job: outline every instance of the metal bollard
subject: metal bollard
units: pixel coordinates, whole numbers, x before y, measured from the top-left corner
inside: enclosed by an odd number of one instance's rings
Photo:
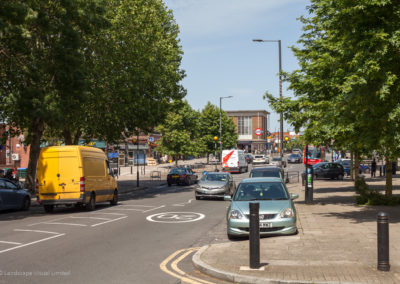
[[[313,204],[313,168],[311,165],[307,165],[306,170],[305,190],[305,204]]]
[[[249,238],[250,248],[250,268],[253,269],[258,269],[260,266],[260,240],[259,217],[259,203],[250,202],[249,206],[250,212]]]
[[[133,165],[132,167],[131,165],[130,170],[131,176],[133,173]]]
[[[379,212],[377,216],[377,238],[378,260],[378,270],[385,271],[389,271],[390,269],[389,258],[389,229],[388,214],[384,212]]]

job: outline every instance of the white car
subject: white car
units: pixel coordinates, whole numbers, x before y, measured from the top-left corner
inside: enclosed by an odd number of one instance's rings
[[[272,158],[272,160],[271,164],[275,166],[280,167],[281,163],[281,158],[280,156],[276,156]],[[282,162],[283,167],[286,167],[286,162],[284,159]]]
[[[269,164],[269,159],[266,155],[260,154],[256,154],[255,156],[254,154],[253,164]]]

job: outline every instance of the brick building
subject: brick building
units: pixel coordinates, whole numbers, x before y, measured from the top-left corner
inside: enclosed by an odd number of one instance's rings
[[[7,139],[5,145],[0,145],[0,168],[25,168],[28,166],[29,158],[29,149],[30,147],[24,144],[24,136],[22,133],[21,135]],[[1,137],[6,130],[0,128],[0,135]]]
[[[269,133],[269,115],[270,113],[264,110],[244,110],[240,111],[226,111],[228,117],[232,118],[237,128],[238,133],[238,137],[237,148],[245,150],[246,152],[259,153],[264,153],[267,148],[267,137]],[[256,135],[256,129],[261,129],[261,135]]]

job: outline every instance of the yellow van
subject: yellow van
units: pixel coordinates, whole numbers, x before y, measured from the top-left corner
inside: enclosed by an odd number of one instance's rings
[[[116,205],[118,201],[118,192],[117,183],[112,172],[104,152],[100,149],[84,146],[54,146],[50,147],[42,148],[39,157],[37,171],[37,183],[38,199],[39,203],[43,205],[46,212],[52,212],[55,205],[85,205],[90,210],[94,210],[97,202],[104,202],[109,201],[111,205]]]

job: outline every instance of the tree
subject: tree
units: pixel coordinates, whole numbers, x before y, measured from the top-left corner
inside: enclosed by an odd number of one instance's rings
[[[6,0],[0,2],[0,112],[2,117],[14,128],[27,130],[27,142],[31,144],[26,184],[30,191],[34,189],[37,159],[40,151],[40,141],[44,130],[47,125],[57,126],[65,113],[65,103],[69,106],[71,101],[86,101],[87,81],[84,75],[86,69],[84,63],[82,39],[84,35],[98,32],[102,16],[100,8],[95,0],[48,1],[17,1]],[[93,14],[93,8],[97,13]]]
[[[162,134],[161,140],[159,141],[158,150],[162,153],[175,157],[176,164],[178,164],[178,159],[182,156],[193,155],[197,155],[205,151],[204,146],[199,138],[200,138],[200,113],[191,108],[187,101],[179,102],[181,101],[177,101],[173,104],[175,111],[170,112],[163,123],[155,129]]]
[[[363,153],[371,153],[376,150],[385,155],[388,163],[399,154],[400,98],[398,94],[400,85],[398,60],[400,55],[398,51],[400,44],[398,12],[400,5],[397,1],[378,0],[374,1],[319,1],[313,0],[308,8],[311,17],[302,19],[305,32],[299,41],[301,46],[292,48],[299,61],[300,69],[285,75],[298,100],[286,98],[280,101],[266,94],[272,106],[278,111],[283,110],[287,120],[295,125],[297,130],[301,127],[305,127],[306,141],[326,144],[333,138],[335,148],[343,147],[351,150],[355,155],[355,161]],[[391,178],[390,173],[387,177],[386,195],[391,196]]]
[[[220,111],[218,107],[208,102],[204,108],[201,112],[200,131],[200,138],[202,142],[205,146],[205,152],[207,155],[215,152],[215,143],[219,143],[221,139],[219,131],[219,125]],[[235,147],[237,143],[238,136],[235,125],[232,119],[228,118],[225,111],[221,113],[222,136],[223,146],[227,149]],[[214,142],[214,137],[218,137],[218,141]],[[217,153],[221,150],[217,147]]]

